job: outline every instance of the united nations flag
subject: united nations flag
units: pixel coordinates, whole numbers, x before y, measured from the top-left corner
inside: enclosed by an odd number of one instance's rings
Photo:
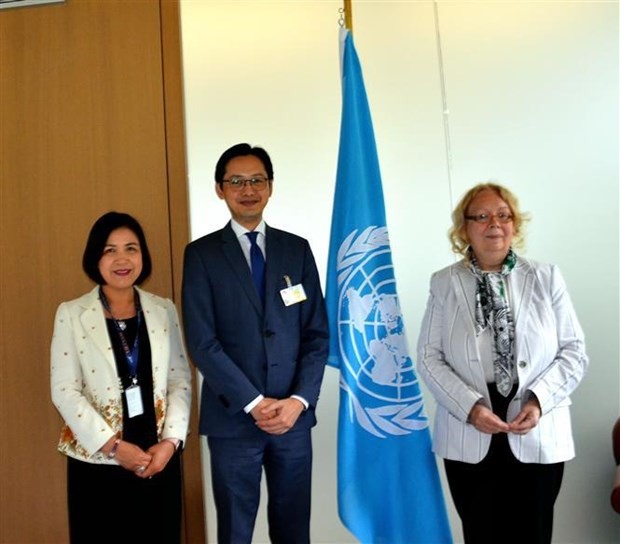
[[[396,286],[387,227],[381,179],[372,123],[360,65],[351,34],[345,28],[340,33],[344,46],[342,83],[343,99],[339,154],[328,263],[326,297],[330,326],[330,365],[340,368],[340,397],[338,455],[338,496],[339,514],[344,524],[361,542],[376,544],[436,544],[452,542],[435,459],[431,449],[430,434],[414,363],[409,354]]]

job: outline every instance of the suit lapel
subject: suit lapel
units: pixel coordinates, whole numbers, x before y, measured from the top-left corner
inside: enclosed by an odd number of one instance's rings
[[[254,285],[250,269],[238,241],[236,236],[229,222],[222,231],[222,252],[229,263],[235,276],[241,285],[242,289],[260,314],[263,312],[262,303]],[[267,259],[266,270],[270,270]]]
[[[161,360],[161,351],[163,347],[163,335],[154,333],[154,331],[161,331],[171,326],[167,321],[167,312],[165,308],[156,302],[152,295],[138,288],[138,291],[146,325],[151,351],[151,356],[153,372],[153,377],[155,381],[155,389],[158,389],[157,385],[160,378],[158,371],[162,366],[157,362]]]
[[[456,265],[456,272],[452,278],[453,285],[459,304],[467,315],[466,326],[472,338],[476,338],[475,306],[476,278],[464,264],[461,262]]]
[[[459,306],[467,317],[461,321],[462,325],[466,332],[468,345],[472,352],[476,354],[476,363],[471,365],[471,369],[479,391],[486,395],[486,383],[484,370],[477,338],[475,314],[475,296],[477,285],[476,279],[474,275],[462,261],[456,265],[456,272],[452,279]]]
[[[533,289],[535,276],[529,263],[524,260],[519,258],[515,267],[509,277],[515,325],[515,337],[519,339],[525,323],[530,305]]]
[[[116,363],[115,363],[102,306],[99,297],[98,291],[99,287],[96,287],[89,293],[83,297],[83,311],[79,318],[84,330],[84,334],[88,336],[94,343],[111,366],[116,370]]]
[[[265,305],[269,305],[274,296],[279,296],[279,292],[284,286],[284,279],[278,276],[278,271],[284,270],[282,262],[284,257],[281,250],[282,246],[280,239],[280,233],[266,225],[267,250],[268,256],[266,260],[266,296]]]

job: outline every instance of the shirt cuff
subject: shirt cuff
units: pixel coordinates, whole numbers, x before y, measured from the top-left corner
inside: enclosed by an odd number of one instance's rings
[[[253,400],[244,407],[244,413],[249,414],[255,406],[259,404],[264,398],[264,396],[260,394]]]
[[[299,400],[304,406],[304,410],[307,410],[309,406],[309,403],[302,397],[298,395],[291,395],[291,399],[292,398]]]

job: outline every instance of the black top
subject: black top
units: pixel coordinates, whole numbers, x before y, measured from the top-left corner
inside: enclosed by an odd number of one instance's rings
[[[127,407],[126,395],[122,393],[123,413],[123,440],[134,444],[146,451],[150,447],[158,442],[153,392],[151,350],[145,320],[141,319],[138,341],[139,341],[139,355],[137,368],[138,382],[140,387],[144,413],[129,419]],[[118,332],[112,319],[106,319],[108,331],[114,353],[120,384],[123,391],[132,384],[129,368],[121,340]],[[137,317],[124,320],[126,328],[123,332],[128,346],[133,346],[135,338],[138,321]]]

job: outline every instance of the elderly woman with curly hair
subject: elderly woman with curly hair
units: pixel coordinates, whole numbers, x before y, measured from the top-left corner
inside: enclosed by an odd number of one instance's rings
[[[453,212],[453,225],[449,234],[453,250],[462,256],[462,260],[433,274],[430,284],[430,294],[418,343],[418,371],[438,403],[434,426],[434,452],[443,458],[451,494],[462,523],[465,543],[551,543],[554,504],[560,489],[565,461],[575,457],[569,409],[571,394],[580,383],[588,364],[582,331],[561,274],[556,266],[526,259],[514,251],[522,245],[524,224],[527,218],[519,209],[517,199],[506,187],[493,183],[477,184],[465,194]]]

